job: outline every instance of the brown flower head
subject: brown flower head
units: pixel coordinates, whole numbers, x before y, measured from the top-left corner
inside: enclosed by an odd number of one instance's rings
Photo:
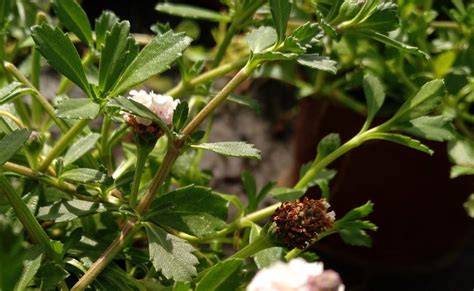
[[[316,239],[320,235],[327,230],[332,228],[335,220],[335,215],[333,211],[328,212],[329,204],[325,199],[321,199],[317,200],[304,197],[301,201],[285,202],[276,210],[272,217],[272,220],[276,225],[275,231],[276,237],[282,241],[291,248],[298,248],[303,249],[312,241]]]

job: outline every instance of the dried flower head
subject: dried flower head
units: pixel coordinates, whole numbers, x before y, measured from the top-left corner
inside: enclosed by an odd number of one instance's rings
[[[338,273],[331,270],[324,271],[323,263],[319,262],[309,263],[301,258],[296,258],[287,263],[279,262],[275,263],[269,267],[259,271],[247,287],[247,291],[343,291],[344,287]]]
[[[143,105],[158,116],[166,125],[171,125],[173,118],[174,111],[179,103],[179,100],[175,100],[171,97],[166,95],[160,95],[153,92],[149,93],[143,90],[137,91],[136,89],[129,92],[129,98]],[[155,124],[149,119],[136,116],[126,113],[124,113],[124,118],[127,122],[133,128],[136,133],[143,134],[148,133],[157,136],[163,135],[163,130],[156,124]]]
[[[281,240],[288,246],[292,248],[298,248],[303,249],[312,241],[316,239],[320,234],[333,227],[335,219],[335,215],[334,211],[328,212],[329,204],[325,199],[311,199],[304,197],[301,201],[285,202],[276,210],[272,217],[272,221],[276,223],[275,233],[277,238]]]

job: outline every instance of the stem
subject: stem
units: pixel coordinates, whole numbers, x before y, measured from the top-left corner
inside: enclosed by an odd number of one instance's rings
[[[85,119],[78,122],[67,132],[61,138],[48,154],[47,156],[40,166],[38,171],[44,172],[51,163],[69,144],[88,124],[90,120]]]
[[[3,116],[8,118],[14,122],[19,128],[25,128],[25,127],[21,121],[15,116],[9,112],[7,111],[0,111],[0,116]]]
[[[253,255],[262,250],[276,246],[272,243],[271,243],[265,235],[259,235],[256,239],[246,246],[231,256],[230,255],[229,259],[236,258],[240,258],[244,259]]]
[[[34,45],[31,51],[32,56],[31,73],[31,82],[34,87],[40,90],[40,60],[41,62],[40,53]],[[36,98],[32,98],[32,105],[31,109],[33,122],[36,127],[39,127],[42,121],[41,119],[42,111],[41,105]],[[42,12],[38,12],[36,16],[36,24],[38,25],[44,22],[47,16]]]
[[[2,190],[5,194],[8,200],[15,212],[17,216],[25,228],[33,242],[42,245],[44,249],[47,256],[52,260],[62,265],[62,259],[60,255],[55,251],[51,244],[51,240],[50,239],[44,230],[35,218],[24,202],[12,186],[8,179],[4,175],[3,173],[0,173],[0,186]]]
[[[218,50],[214,59],[212,66],[214,68],[218,66],[222,60],[227,49],[234,35],[236,34],[238,30],[237,26],[235,22],[232,22],[227,31],[225,35],[223,40],[219,46]]]
[[[5,61],[5,66],[6,70],[10,72],[16,79],[24,84],[31,89],[32,89],[33,93],[32,95],[44,109],[50,117],[60,129],[62,132],[66,132],[69,128],[67,124],[63,121],[56,117],[55,110],[51,104],[47,100],[31,82],[11,63]]]
[[[101,131],[100,152],[103,163],[106,165],[108,174],[111,175],[113,171],[113,167],[110,150],[112,149],[108,146],[109,137],[110,133],[111,120],[109,116],[105,115],[103,119],[103,121]]]
[[[195,78],[190,80],[185,83],[181,82],[174,88],[164,94],[175,97],[181,97],[186,91],[195,87],[201,84],[231,72],[244,66],[248,59],[248,55],[246,57],[231,63],[224,65],[220,66],[205,73]]]
[[[136,137],[135,139],[137,147],[137,156],[135,170],[133,179],[132,190],[130,196],[130,206],[133,210],[135,208],[140,187],[141,176],[142,176],[148,155],[153,150],[153,146],[143,145],[141,141],[140,142],[140,137]]]
[[[209,103],[203,108],[183,130],[182,133],[187,136],[189,136],[204,120],[207,116],[211,113],[232,93],[235,88],[239,85],[246,79],[247,79],[256,67],[257,65],[252,62],[248,62],[234,77]]]

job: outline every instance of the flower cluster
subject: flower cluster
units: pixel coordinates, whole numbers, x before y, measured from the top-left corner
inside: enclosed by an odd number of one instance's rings
[[[166,95],[160,95],[153,92],[149,93],[143,90],[138,91],[136,90],[131,90],[128,98],[142,104],[155,114],[168,126],[172,124],[174,111],[179,103],[179,100],[175,100],[171,97]],[[133,128],[135,132],[140,134],[149,133],[160,137],[163,133],[161,128],[150,120],[149,119],[135,116],[124,112],[124,118],[129,125]]]
[[[334,211],[328,212],[329,204],[325,199],[321,199],[317,200],[304,197],[301,201],[285,202],[276,210],[272,217],[272,221],[276,223],[275,233],[276,237],[281,240],[288,246],[292,248],[298,248],[303,249],[312,241],[325,231],[333,227],[335,219],[335,215]]]
[[[345,288],[338,273],[331,270],[324,271],[323,264],[319,262],[309,263],[300,258],[296,258],[287,263],[278,262],[269,267],[259,271],[248,286],[246,291],[343,291]]]

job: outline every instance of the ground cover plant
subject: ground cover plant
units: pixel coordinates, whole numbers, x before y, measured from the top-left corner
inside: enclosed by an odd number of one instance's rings
[[[324,271],[311,247],[329,235],[338,235],[348,244],[370,248],[370,233],[378,228],[366,218],[375,208],[370,201],[345,213],[333,213],[330,204],[330,181],[337,173],[330,165],[342,155],[373,140],[392,142],[429,154],[434,153],[423,141],[449,141],[449,153],[453,162],[452,177],[474,174],[473,115],[472,111],[474,54],[473,48],[474,4],[453,0],[448,9],[439,13],[430,1],[330,0],[222,0],[223,10],[217,11],[181,4],[157,3],[156,11],[181,17],[187,21],[175,29],[158,21],[151,36],[131,34],[129,22],[106,10],[92,24],[80,4],[72,0],[32,1],[3,0],[0,6],[1,45],[0,138],[0,290],[241,290],[260,290],[271,285],[282,290],[315,290],[329,281],[331,290],[341,290],[342,284],[337,274]],[[212,169],[201,169],[204,151],[245,159],[266,159],[254,145],[242,140],[209,142],[214,111],[225,102],[232,102],[255,109],[258,105],[248,96],[238,96],[233,93],[244,81],[262,77],[273,78],[297,87],[297,99],[325,96],[364,115],[366,119],[355,136],[343,142],[336,132],[320,140],[314,160],[301,168],[299,181],[291,188],[279,187],[272,180],[259,189],[251,172],[241,173],[246,199],[210,188]],[[208,52],[192,42],[196,34],[196,19],[218,23],[213,31],[216,47]],[[61,76],[53,98],[46,98],[39,77],[48,65]],[[174,87],[164,91],[156,78],[170,70],[179,73],[179,80]],[[265,268],[270,267],[299,275],[298,279],[283,278]],[[303,196],[310,187],[320,187],[321,200]],[[271,206],[261,207],[267,196],[276,200]],[[214,81],[228,75],[224,86],[215,86]],[[349,97],[358,88],[366,99]],[[472,216],[473,198],[465,206]],[[376,116],[384,119],[382,123],[374,122]],[[306,274],[304,269],[321,275]]]

